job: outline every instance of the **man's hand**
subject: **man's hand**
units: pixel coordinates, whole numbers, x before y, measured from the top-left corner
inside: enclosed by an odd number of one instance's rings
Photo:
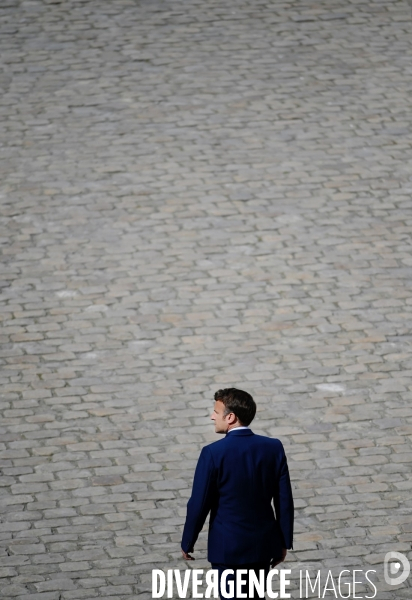
[[[183,558],[186,560],[190,561],[195,560],[195,558],[191,556],[191,555],[187,553],[182,550],[181,550]]]
[[[280,559],[273,559],[273,560],[270,565],[271,567],[272,568],[273,568],[285,560],[287,553],[287,549],[283,548],[282,550],[282,554]]]

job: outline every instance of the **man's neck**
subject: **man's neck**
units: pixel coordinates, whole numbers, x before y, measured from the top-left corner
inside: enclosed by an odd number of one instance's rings
[[[248,429],[248,426],[241,425],[239,422],[228,427],[227,433],[236,429]]]

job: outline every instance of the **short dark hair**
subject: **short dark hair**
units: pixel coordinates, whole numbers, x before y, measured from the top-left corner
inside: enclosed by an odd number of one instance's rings
[[[225,407],[225,414],[232,412],[235,414],[241,424],[245,426],[249,425],[255,416],[256,412],[256,404],[250,394],[242,390],[234,388],[219,389],[214,395],[214,400],[222,402]]]

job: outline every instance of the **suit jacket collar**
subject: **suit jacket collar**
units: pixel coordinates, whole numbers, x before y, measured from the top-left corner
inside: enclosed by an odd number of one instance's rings
[[[230,437],[234,436],[238,437],[239,436],[249,436],[254,435],[253,431],[249,429],[241,429],[237,430],[237,428],[235,428],[226,433],[226,437]]]

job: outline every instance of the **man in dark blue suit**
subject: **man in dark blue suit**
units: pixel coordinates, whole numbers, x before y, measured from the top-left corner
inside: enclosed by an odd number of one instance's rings
[[[211,419],[215,422],[215,432],[225,434],[224,438],[203,448],[195,472],[192,494],[187,506],[187,514],[181,546],[183,558],[193,560],[191,553],[209,512],[208,559],[220,573],[226,569],[268,570],[284,560],[288,549],[292,548],[293,534],[294,506],[287,462],[282,444],[279,440],[253,434],[248,426],[256,414],[256,405],[251,395],[241,390],[230,388],[215,392],[215,405]]]

